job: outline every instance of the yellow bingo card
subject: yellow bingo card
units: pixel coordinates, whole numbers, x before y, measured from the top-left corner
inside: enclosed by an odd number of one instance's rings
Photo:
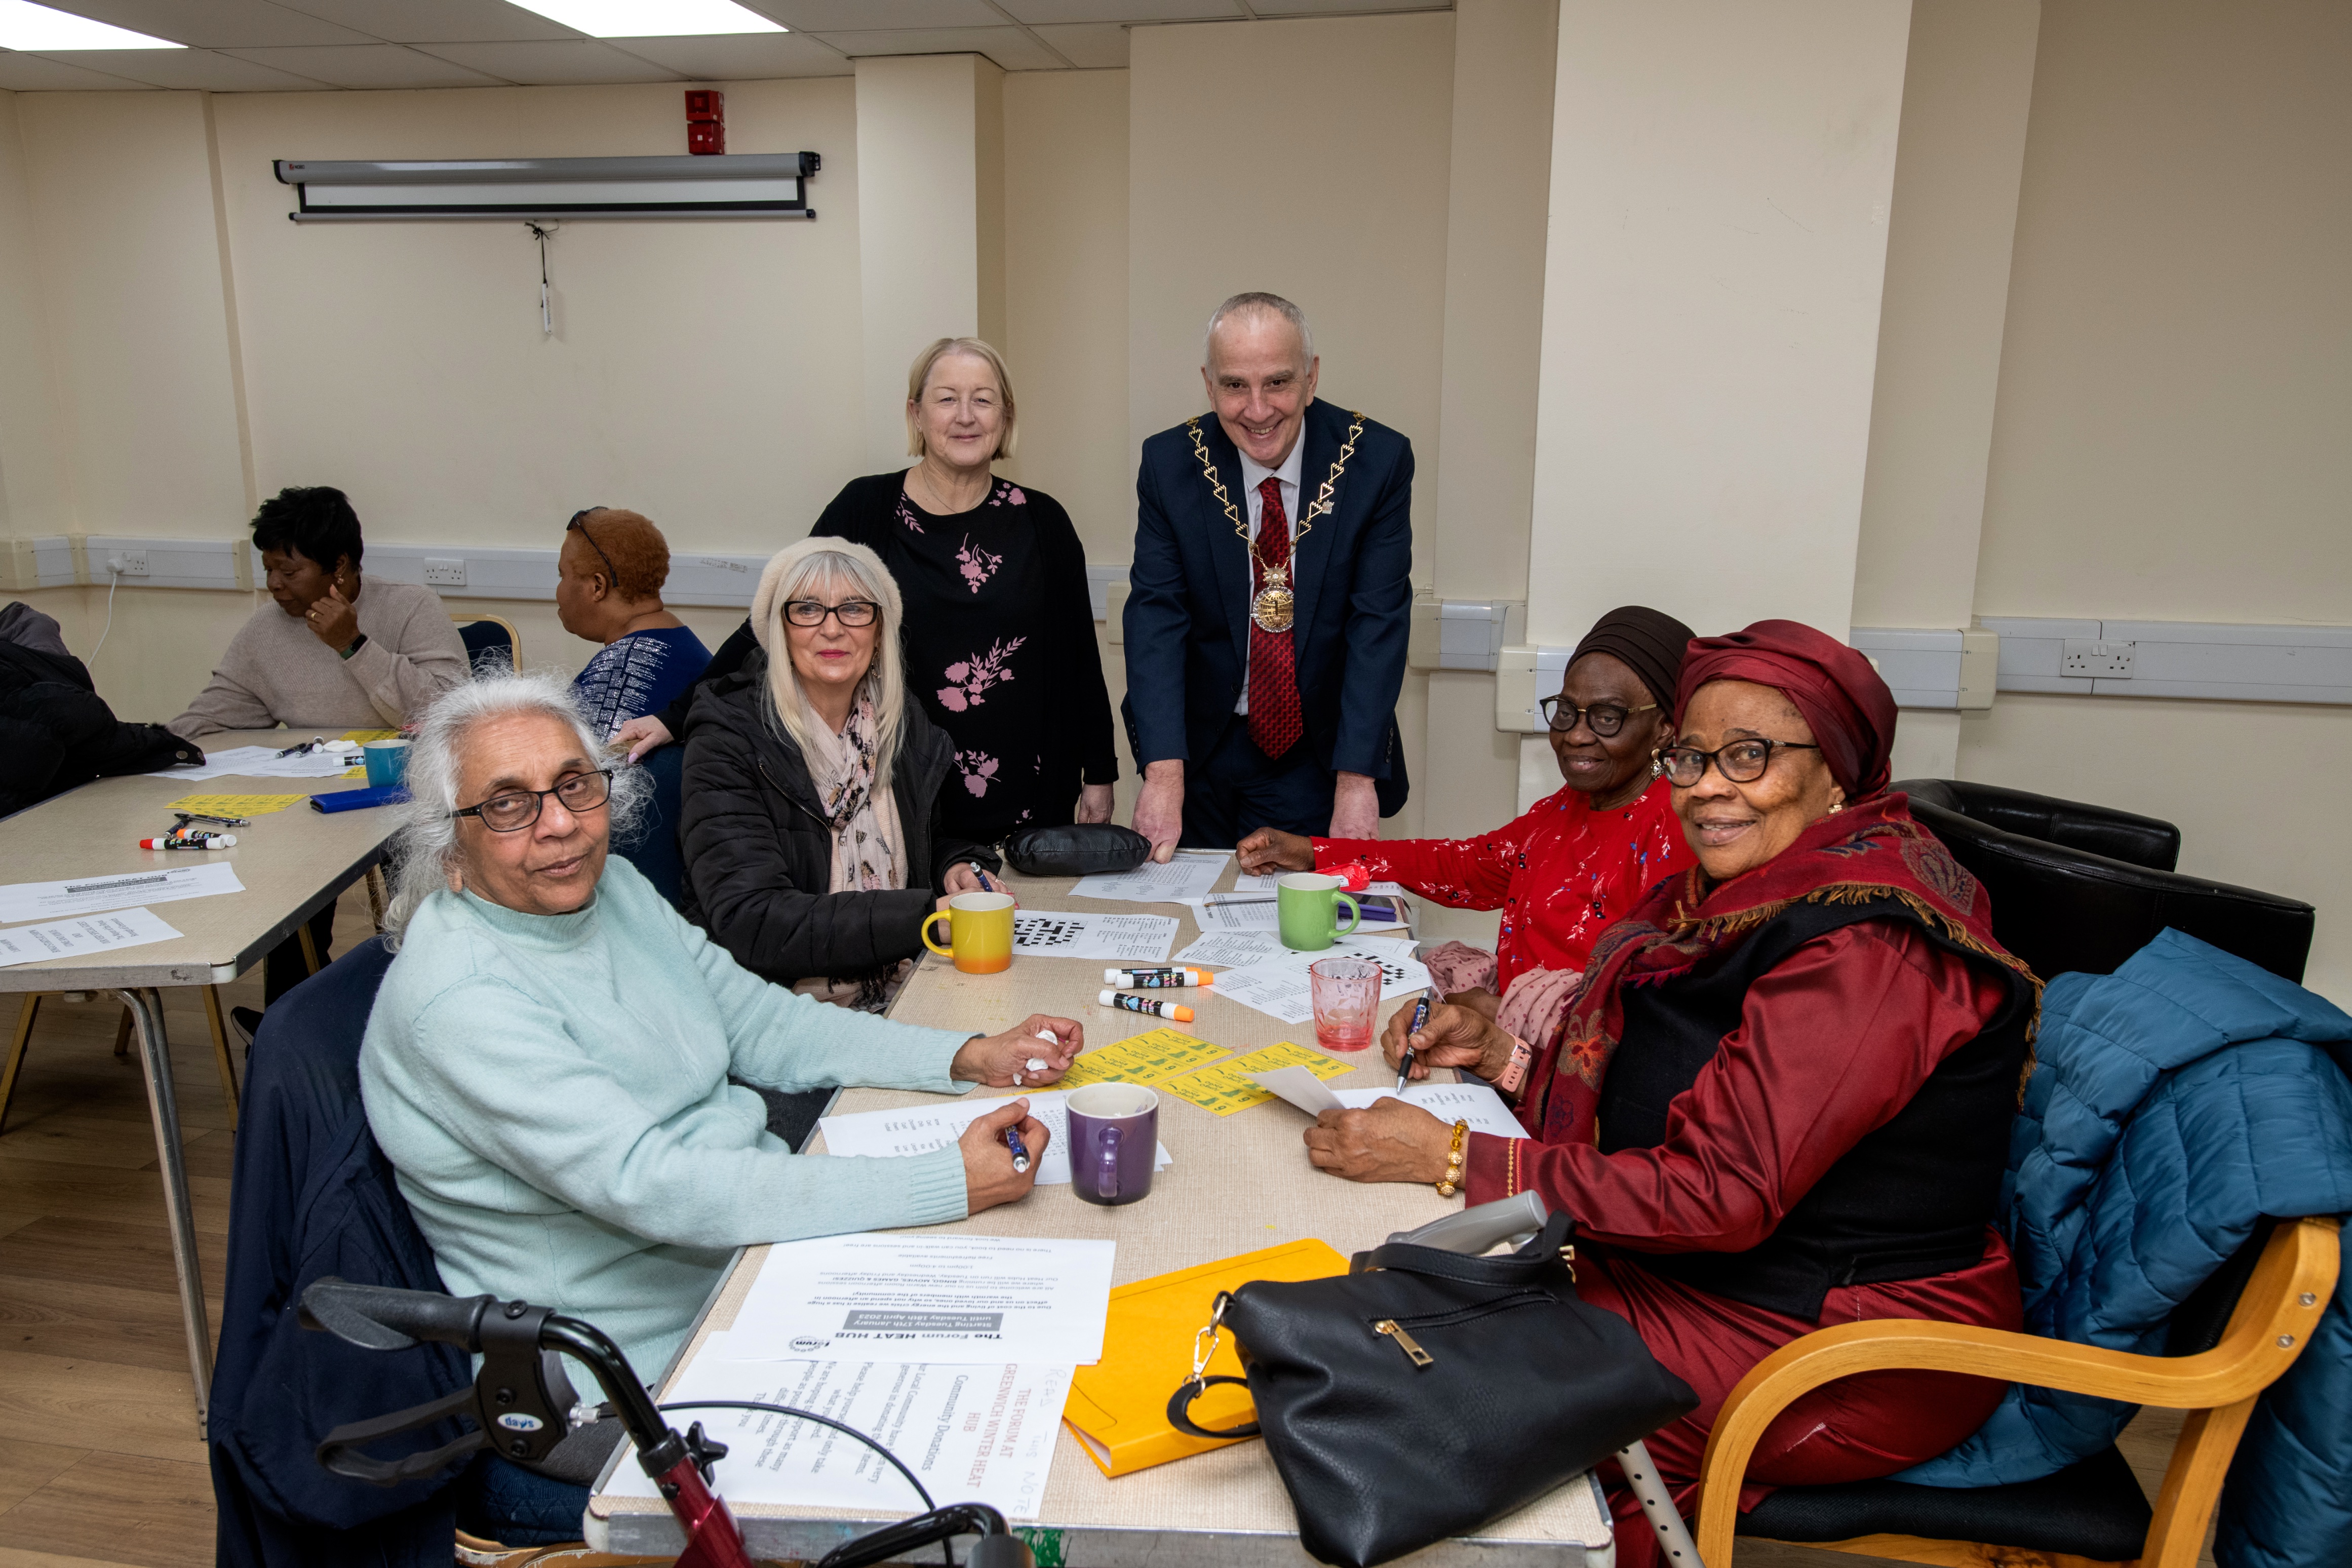
[[[1097,1082],[1118,1081],[1154,1086],[1226,1055],[1227,1048],[1164,1026],[1081,1054],[1055,1087],[1072,1089]]]
[[[252,817],[282,811],[308,798],[305,795],[193,795],[169,804],[165,810],[216,816]]]
[[[344,731],[339,738],[342,740],[364,744],[368,742],[398,738],[400,731],[394,729],[354,729]]]
[[[1221,1117],[1276,1098],[1250,1080],[1250,1075],[1289,1066],[1306,1067],[1319,1079],[1329,1079],[1348,1073],[1354,1065],[1287,1042],[1284,1042],[1168,1081],[1160,1087]]]

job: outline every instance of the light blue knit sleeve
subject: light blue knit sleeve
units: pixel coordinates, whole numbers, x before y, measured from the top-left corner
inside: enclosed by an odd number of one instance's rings
[[[968,1212],[961,1154],[954,1145],[919,1156],[884,1160],[795,1155],[714,1092],[667,1116],[656,1114],[632,1087],[574,1041],[562,1016],[498,978],[474,975],[452,984],[415,1014],[398,1051],[384,1051],[371,1062],[381,1080],[369,1111],[421,1116],[497,1170],[588,1215],[652,1242],[710,1248],[956,1220]]]

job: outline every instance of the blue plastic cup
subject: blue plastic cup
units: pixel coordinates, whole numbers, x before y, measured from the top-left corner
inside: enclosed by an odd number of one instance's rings
[[[387,788],[400,785],[404,782],[407,752],[411,742],[404,739],[386,739],[365,742],[362,748],[367,781],[372,787]]]

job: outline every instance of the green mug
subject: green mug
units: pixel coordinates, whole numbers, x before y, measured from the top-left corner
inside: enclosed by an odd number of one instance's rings
[[[1355,932],[1360,921],[1360,912],[1354,900],[1340,890],[1341,878],[1310,871],[1284,875],[1277,882],[1278,934],[1284,946],[1296,951],[1318,951],[1330,947],[1337,937]],[[1350,914],[1347,927],[1336,928],[1336,904],[1346,903]]]

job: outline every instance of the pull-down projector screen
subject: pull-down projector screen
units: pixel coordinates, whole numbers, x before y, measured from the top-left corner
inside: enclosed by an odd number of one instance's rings
[[[296,187],[300,206],[289,216],[293,222],[619,217],[711,217],[814,218],[806,200],[805,180],[822,167],[818,153],[789,153],[463,161],[459,162],[277,160],[274,168],[280,182]]]

